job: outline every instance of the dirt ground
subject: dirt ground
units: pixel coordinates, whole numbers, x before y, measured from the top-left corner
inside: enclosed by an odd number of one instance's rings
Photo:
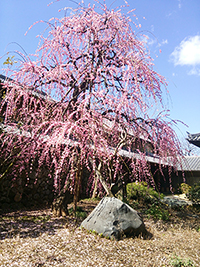
[[[83,200],[78,203],[78,207],[85,213],[79,213],[79,218],[72,215],[62,218],[54,218],[50,208],[44,208],[24,209],[16,211],[8,211],[0,215],[0,266],[86,266],[174,266],[170,263],[173,258],[178,257],[186,262],[193,261],[193,266],[200,267],[200,210],[189,207],[177,210],[170,210],[170,217],[169,221],[156,220],[146,215],[143,211],[143,207],[139,207],[140,211],[149,234],[147,237],[132,238],[128,238],[118,241],[112,241],[93,233],[89,233],[79,227],[83,219],[82,215],[89,214],[94,208],[99,201]]]

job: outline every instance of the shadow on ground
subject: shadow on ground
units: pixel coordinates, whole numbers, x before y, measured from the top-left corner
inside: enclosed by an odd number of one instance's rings
[[[31,208],[24,208],[16,210],[16,209],[5,210],[1,210],[0,219],[0,240],[7,238],[12,238],[18,236],[21,238],[31,237],[35,238],[46,232],[51,235],[55,234],[56,230],[65,227],[77,227],[78,222],[76,218],[72,216],[55,218],[52,214],[50,207],[35,207]]]
[[[69,228],[74,229],[79,226],[84,218],[72,216],[54,218],[49,206],[41,207],[43,206],[37,206],[29,208],[20,206],[15,207],[10,207],[13,209],[0,210],[0,240],[7,238],[12,238],[18,236],[21,238],[31,237],[36,238],[44,233],[48,233],[50,235],[54,235],[58,229],[65,228]],[[155,228],[159,230],[165,230],[165,231],[173,226],[175,228],[186,228],[195,229],[200,231],[200,209],[189,206],[185,207],[181,207],[174,209],[168,209],[170,215],[169,220],[165,221],[156,219],[147,216],[146,213],[147,206],[143,204],[138,206],[136,210],[139,211],[144,219],[145,224],[151,221]],[[98,201],[85,200],[81,200],[77,205],[86,213],[86,217],[93,210],[98,203]],[[147,228],[148,233],[146,237],[143,238],[147,239],[151,239],[153,230]],[[72,208],[72,204],[67,207],[70,209]]]

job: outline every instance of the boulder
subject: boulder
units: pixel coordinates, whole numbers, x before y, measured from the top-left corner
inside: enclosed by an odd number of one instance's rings
[[[128,205],[120,200],[114,197],[104,197],[99,203],[96,207],[86,219],[82,222],[81,227],[82,227],[90,231],[94,231],[106,237],[113,239],[120,240],[124,236],[137,236],[140,234],[146,234],[146,229],[142,219],[137,212]]]

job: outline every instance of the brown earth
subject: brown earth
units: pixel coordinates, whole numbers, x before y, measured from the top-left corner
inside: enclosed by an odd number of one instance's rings
[[[9,211],[0,215],[0,266],[96,266],[175,266],[170,264],[172,258],[178,257],[189,264],[189,258],[196,267],[200,266],[200,210],[189,207],[176,210],[169,210],[170,218],[168,221],[156,220],[146,215],[144,205],[139,205],[138,209],[143,217],[146,226],[149,233],[147,237],[132,238],[128,238],[118,241],[112,241],[81,229],[79,228],[83,216],[91,212],[99,201],[87,200],[82,200],[77,204],[80,210],[76,217],[72,215],[64,218],[53,218],[50,208],[39,208],[14,211]]]

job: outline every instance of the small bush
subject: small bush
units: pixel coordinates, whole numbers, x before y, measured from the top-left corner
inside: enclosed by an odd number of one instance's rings
[[[155,203],[154,202],[148,210],[147,208],[146,214],[149,215],[150,215],[155,219],[166,221],[169,220],[170,215],[168,211],[168,210],[163,209],[162,204],[161,206],[159,202]]]
[[[191,188],[191,186],[189,186],[189,185],[185,183],[181,183],[180,188],[181,193],[182,193],[188,196],[188,194]]]
[[[148,186],[146,182],[133,182],[135,183],[131,183],[127,184],[127,199],[130,200],[139,200],[152,203],[153,199],[158,199],[163,198],[163,194],[158,194],[160,193],[156,192],[154,188]]]
[[[129,201],[134,200],[134,202],[131,206],[136,209],[139,205],[139,203],[141,203],[145,205],[146,209],[145,213],[150,217],[150,216],[154,218],[154,219],[163,220],[169,220],[170,215],[169,212],[161,202],[160,199],[161,199],[165,196],[162,194],[160,194],[153,189],[152,187],[148,187],[146,182],[141,182],[139,183],[131,183],[127,185],[127,200]]]
[[[173,267],[195,267],[195,266],[191,260],[190,259],[184,260],[176,256],[175,259],[174,257],[170,263]]]
[[[196,183],[190,188],[188,195],[189,199],[190,200],[195,204],[200,204],[200,182]]]

